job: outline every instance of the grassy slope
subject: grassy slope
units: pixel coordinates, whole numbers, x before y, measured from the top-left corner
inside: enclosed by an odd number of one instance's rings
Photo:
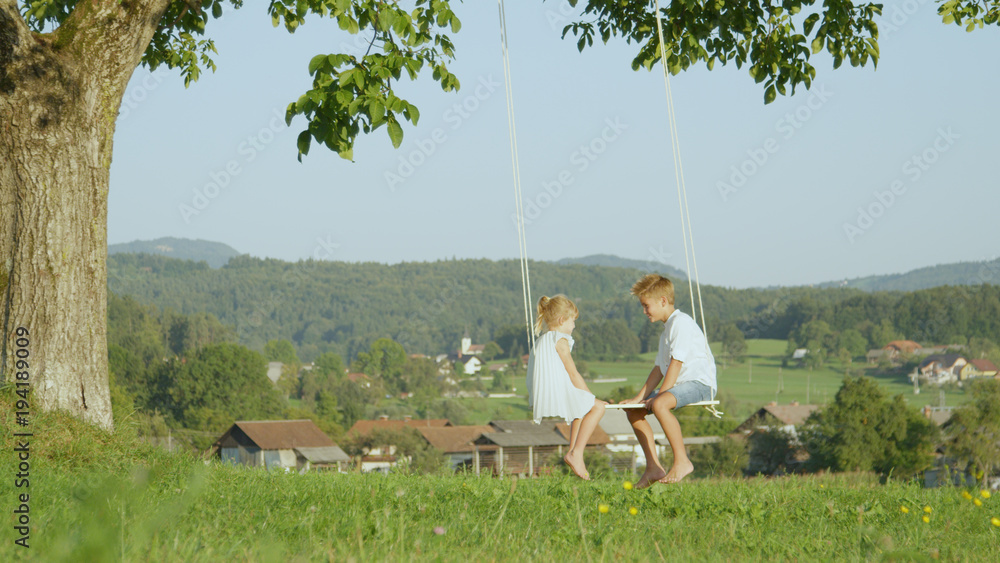
[[[12,523],[4,527],[0,560],[67,561],[146,561],[511,560],[711,560],[871,560],[894,555],[899,559],[993,560],[1000,541],[1000,531],[989,519],[1000,514],[1000,497],[984,499],[982,508],[962,499],[956,489],[925,490],[908,483],[879,484],[865,475],[825,475],[776,479],[698,480],[641,491],[623,489],[627,475],[587,483],[565,476],[520,481],[464,476],[296,475],[227,467],[147,447],[124,430],[111,435],[59,414],[40,414],[32,418],[30,509],[32,530],[29,550],[15,545]],[[15,504],[14,473],[12,404],[8,387],[0,400],[4,455],[0,461],[0,497],[9,516]],[[923,506],[930,506],[929,524],[921,521]]]

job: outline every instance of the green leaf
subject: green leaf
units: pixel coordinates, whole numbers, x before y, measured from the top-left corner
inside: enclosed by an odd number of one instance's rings
[[[342,159],[353,161],[353,147],[352,147],[339,151],[338,154]]]
[[[299,153],[303,155],[307,155],[309,151],[311,143],[312,136],[308,130],[302,132],[298,135],[297,142],[297,146]]]
[[[823,49],[824,42],[824,38],[822,36],[818,36],[812,41],[811,46],[812,53],[815,54],[819,52]]]
[[[764,99],[766,104],[770,104],[775,100],[776,96],[776,87],[772,84],[765,89]]]
[[[317,70],[321,68],[327,60],[327,55],[317,55],[311,59],[309,65],[308,69],[310,74],[315,74]]]
[[[403,139],[403,131],[401,126],[395,117],[390,117],[388,121],[388,133],[394,148],[399,148]]]

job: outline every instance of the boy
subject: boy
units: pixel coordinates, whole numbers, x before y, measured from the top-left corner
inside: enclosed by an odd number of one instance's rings
[[[691,403],[713,399],[716,391],[716,365],[705,336],[691,316],[675,309],[673,284],[670,280],[657,274],[648,274],[632,285],[631,293],[639,298],[644,314],[653,322],[664,322],[664,330],[659,339],[656,362],[643,386],[634,398],[622,401],[627,404],[643,403],[647,409],[626,409],[627,415],[646,458],[646,469],[635,488],[649,487],[654,482],[677,483],[693,471],[693,465],[687,456],[679,423],[671,410]],[[664,430],[673,453],[673,466],[666,472],[657,458],[652,428],[645,418],[649,411],[653,413]]]

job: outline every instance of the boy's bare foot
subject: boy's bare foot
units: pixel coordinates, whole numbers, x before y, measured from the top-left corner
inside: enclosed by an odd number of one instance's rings
[[[657,482],[666,477],[667,473],[661,468],[654,468],[646,470],[634,487],[636,489],[641,489],[649,487],[652,483]]]
[[[665,483],[670,484],[679,482],[685,477],[693,471],[693,465],[690,461],[682,462],[675,462],[664,477],[659,480],[660,483]]]
[[[577,476],[584,480],[589,480],[589,474],[586,470],[582,459],[577,460],[568,453],[563,458],[564,462],[568,465]]]

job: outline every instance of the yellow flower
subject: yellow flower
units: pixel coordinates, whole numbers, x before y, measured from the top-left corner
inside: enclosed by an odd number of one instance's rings
[[[967,491],[962,491],[961,496],[967,500],[971,500],[972,499],[972,495]]]
[[[977,507],[981,507],[983,504],[981,500],[977,498],[973,500],[973,502]]]
[[[924,512],[929,514],[932,512],[932,508],[929,506],[925,506],[923,510]]]
[[[984,498],[988,499],[992,496],[991,495],[990,491],[986,490],[982,490],[980,493],[980,495]]]
[[[1000,518],[994,517],[992,517],[991,520],[991,524],[997,527],[1000,527]]]
[[[820,489],[825,488],[825,485],[821,484],[820,485],[819,487],[822,488]]]
[[[930,520],[929,516],[926,515],[922,517],[923,522],[928,523],[930,522]]]
[[[599,504],[598,509],[601,514],[603,514],[608,513],[610,509],[608,505],[604,504]]]
[[[626,490],[632,490],[633,486],[633,484],[629,481],[625,481],[623,484],[623,488]]]
[[[634,506],[629,508],[629,514],[635,516],[633,515],[637,515],[638,511],[638,509]]]
[[[909,513],[909,509],[905,506],[902,506],[901,505],[900,510],[903,514],[905,514]]]

